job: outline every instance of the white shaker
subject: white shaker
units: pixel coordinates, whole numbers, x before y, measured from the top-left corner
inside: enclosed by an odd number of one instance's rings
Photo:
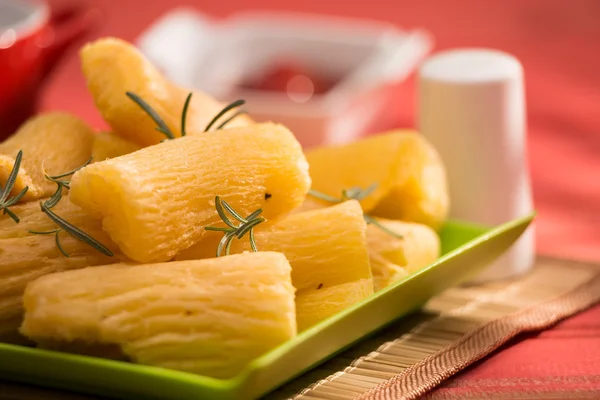
[[[457,49],[436,54],[425,60],[419,71],[419,130],[437,149],[446,165],[451,201],[450,217],[493,226],[530,213],[533,209],[531,190],[526,151],[526,116],[522,66],[516,58],[503,52],[486,49]],[[526,272],[532,267],[535,256],[534,232],[531,226],[508,252],[498,259],[471,282],[479,282],[506,278]]]

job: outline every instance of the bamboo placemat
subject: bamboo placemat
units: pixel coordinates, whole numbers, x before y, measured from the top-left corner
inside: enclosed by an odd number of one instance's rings
[[[432,299],[422,311],[392,326],[266,397],[269,400],[289,398],[295,400],[369,400],[414,399],[430,390],[452,375],[492,352],[521,332],[543,329],[600,301],[600,266],[541,257],[532,272],[517,279],[480,285],[453,288]]]
[[[521,332],[543,329],[600,301],[600,266],[542,257],[538,259],[532,272],[517,279],[480,285],[452,288],[434,298],[419,312],[400,320],[322,365],[267,396],[263,400],[350,400],[414,399],[434,387],[450,376],[490,353]],[[57,400],[89,400],[100,398],[72,394],[55,390],[36,388],[0,381],[0,399]]]

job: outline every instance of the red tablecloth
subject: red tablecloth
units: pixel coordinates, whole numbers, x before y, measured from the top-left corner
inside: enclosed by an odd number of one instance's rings
[[[406,28],[426,28],[435,36],[437,50],[454,47],[473,46],[493,47],[512,53],[521,60],[525,68],[529,127],[529,151],[536,209],[540,212],[537,221],[537,244],[540,253],[578,259],[600,260],[600,84],[600,0],[462,0],[444,1],[375,0],[364,2],[310,0],[290,2],[262,0],[199,1],[183,0],[176,5],[193,5],[219,18],[240,10],[277,9],[369,18],[389,21]],[[558,328],[518,343],[458,377],[434,395],[462,397],[459,392],[476,390],[474,385],[511,391],[517,388],[545,386],[600,390],[600,307],[562,323]],[[85,88],[76,55],[72,51],[55,72],[43,92],[42,108],[46,110],[67,110],[77,113],[99,127],[103,124]],[[164,0],[90,0],[89,3],[100,8],[104,14],[104,23],[96,36],[113,35],[132,40],[152,21],[177,4]],[[411,79],[405,86],[403,106],[397,110],[397,126],[412,126],[414,111],[414,83]],[[50,0],[57,4],[72,0]]]
[[[600,399],[600,322],[600,306],[566,320],[549,330],[522,338],[517,342],[507,345],[504,349],[451,379],[425,397],[430,400],[488,398],[499,399],[573,399]]]

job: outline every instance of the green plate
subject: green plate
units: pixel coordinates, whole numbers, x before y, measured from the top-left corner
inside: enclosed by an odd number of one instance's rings
[[[443,256],[430,266],[378,292],[356,305],[316,325],[250,363],[242,373],[230,380],[221,380],[153,367],[6,344],[0,344],[0,376],[5,379],[124,399],[146,399],[179,400],[201,399],[220,400],[257,398],[331,357],[361,339],[397,319],[417,309],[433,296],[468,279],[508,249],[528,227],[535,215],[532,214],[491,229],[460,222],[448,222],[441,232]]]

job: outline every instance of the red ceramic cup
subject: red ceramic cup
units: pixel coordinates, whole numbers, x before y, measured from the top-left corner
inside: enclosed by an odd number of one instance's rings
[[[40,0],[0,0],[0,141],[12,134],[24,120],[35,112],[39,89],[44,79],[71,44],[92,30],[98,18],[97,12],[74,2],[70,6],[57,10],[50,10],[47,4]]]

